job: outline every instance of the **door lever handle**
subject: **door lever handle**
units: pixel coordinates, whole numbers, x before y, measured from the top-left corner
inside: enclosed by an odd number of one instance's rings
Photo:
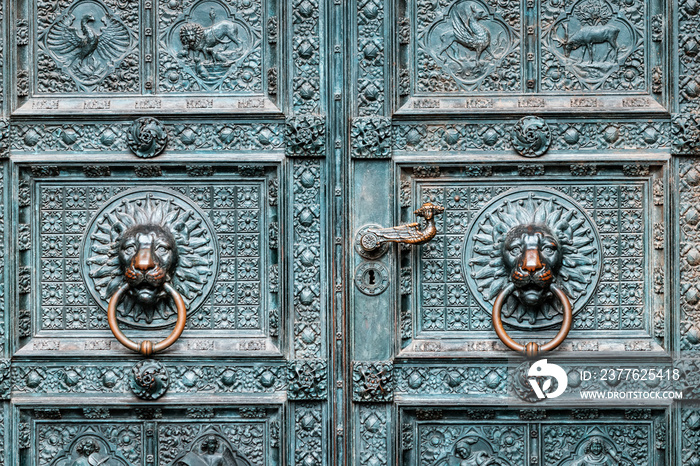
[[[376,259],[385,253],[387,248],[387,243],[421,244],[428,242],[436,236],[437,230],[434,216],[444,213],[444,207],[429,202],[422,205],[422,207],[414,211],[414,215],[425,218],[426,222],[425,228],[421,228],[420,222],[418,222],[392,227],[384,228],[374,225],[366,226],[358,232],[356,243],[356,249],[361,256],[370,259]]]

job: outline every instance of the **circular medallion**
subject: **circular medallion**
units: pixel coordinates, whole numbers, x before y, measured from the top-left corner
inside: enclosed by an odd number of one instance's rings
[[[132,367],[131,388],[133,393],[138,397],[145,400],[154,400],[159,398],[165,394],[169,387],[169,375],[165,366],[156,360],[147,359],[138,363]]]
[[[211,292],[218,270],[218,246],[216,233],[207,216],[193,201],[169,189],[150,188],[128,190],[112,198],[93,217],[84,236],[81,252],[82,275],[93,298],[106,312],[110,297],[130,279],[131,288],[121,301],[117,310],[117,318],[120,322],[136,328],[151,329],[169,327],[178,319],[174,302],[160,286],[153,285],[159,278],[170,283],[184,299],[189,317],[195,313]],[[134,265],[143,238],[147,241],[152,238],[152,247],[146,247],[151,257],[148,270]],[[138,276],[143,273],[142,287],[134,285],[134,276]]]
[[[467,273],[467,283],[472,294],[483,308],[491,314],[496,296],[510,283],[518,283],[518,289],[503,303],[502,322],[513,327],[528,330],[555,326],[562,322],[562,311],[560,303],[547,293],[546,281],[551,274],[554,282],[564,291],[571,301],[574,315],[584,307],[594,293],[599,278],[602,259],[599,235],[592,219],[575,200],[557,191],[545,188],[512,189],[492,199],[476,216],[469,227],[465,242],[463,265]],[[531,257],[534,265],[520,266]]]
[[[133,122],[127,133],[127,144],[130,150],[137,156],[143,158],[151,158],[160,154],[166,147],[168,140],[168,135],[167,131],[161,122],[154,118],[150,117],[142,117]]]
[[[389,270],[382,262],[364,262],[356,269],[355,278],[355,286],[363,293],[370,296],[378,295],[384,292],[389,286]]]
[[[377,235],[368,231],[371,229],[381,229],[382,227],[378,225],[370,224],[372,225],[365,225],[357,231],[355,238],[355,249],[358,254],[364,258],[372,260],[377,259],[384,255],[387,251],[389,246],[387,242],[379,244],[380,239]]]
[[[516,123],[511,131],[511,136],[513,147],[518,154],[527,157],[537,157],[543,155],[548,149],[551,143],[551,130],[545,121],[539,117],[529,116],[523,118]]]

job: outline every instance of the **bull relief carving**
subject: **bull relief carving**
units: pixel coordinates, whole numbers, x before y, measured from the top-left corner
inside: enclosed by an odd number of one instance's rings
[[[544,62],[542,87],[546,90],[561,89],[567,90],[586,89],[617,89],[640,90],[645,88],[645,73],[642,35],[640,29],[644,22],[642,17],[644,6],[631,2],[635,8],[621,8],[604,0],[583,0],[573,4],[569,9],[565,10],[562,4],[556,9],[548,5],[543,22],[543,48],[542,55]]]
[[[260,54],[261,32],[259,2],[247,2],[248,6],[232,7],[216,0],[196,2],[187,12],[179,15],[161,35],[161,86],[166,91],[212,90],[219,89],[233,91],[261,91],[262,74]],[[162,22],[170,18],[177,13],[177,9],[171,10],[165,4]]]
[[[436,62],[438,66],[452,78],[460,89],[467,90],[477,89],[487,76],[495,74],[517,47],[516,33],[512,27],[484,3],[473,0],[463,0],[455,3],[447,10],[435,15],[435,20],[423,35],[420,54],[427,54]]]
[[[599,275],[601,260],[600,241],[592,219],[574,200],[563,194],[543,188],[522,190],[512,190],[495,198],[483,208],[471,225],[466,239],[464,262],[469,288],[480,304],[490,312],[497,296],[509,285],[514,291],[507,297],[502,310],[503,322],[515,328],[531,329],[549,327],[562,321],[562,304],[554,298],[552,285],[562,290],[568,297],[575,312],[583,308],[594,292]]]
[[[40,36],[39,45],[54,61],[59,69],[71,77],[80,90],[93,90],[111,73],[116,69],[125,57],[136,48],[136,34],[121,19],[100,2],[91,0],[79,1],[60,14],[56,19]]]
[[[167,297],[174,288],[183,299],[189,314],[194,313],[199,305],[204,302],[212,289],[218,266],[216,251],[218,247],[215,233],[205,214],[189,200],[171,191],[154,189],[135,189],[117,196],[97,213],[88,228],[82,250],[84,268],[83,273],[94,300],[105,309],[112,296],[119,292],[122,298],[117,308],[117,320],[139,328],[162,328],[175,322],[177,315],[175,302]],[[123,285],[129,285],[124,292]]]

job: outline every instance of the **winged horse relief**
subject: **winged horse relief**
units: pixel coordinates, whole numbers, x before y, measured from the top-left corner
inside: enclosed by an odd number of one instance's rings
[[[453,4],[449,10],[436,18],[425,37],[425,45],[433,59],[465,89],[473,88],[481,80],[500,66],[504,58],[509,54],[513,44],[517,43],[512,36],[508,25],[499,17],[491,14],[486,6],[479,1],[473,0],[462,0]]]
[[[481,62],[483,53],[487,53],[492,59],[496,59],[489,49],[491,45],[491,34],[490,30],[482,25],[479,21],[488,18],[488,14],[482,10],[476,10],[473,4],[465,4],[457,6],[450,12],[450,16],[452,27],[452,33],[448,32],[444,34],[441,39],[448,44],[441,50],[440,55],[445,54],[454,44],[458,44],[469,50],[475,52],[475,59],[477,63]],[[450,36],[452,40],[448,42],[444,38]]]
[[[46,37],[46,45],[49,50],[62,69],[72,75],[81,85],[88,86],[96,84],[103,79],[107,72],[115,67],[118,61],[122,59],[132,44],[132,37],[126,26],[110,13],[106,13],[100,20],[103,25],[98,32],[94,26],[97,20],[93,14],[87,13],[80,18],[79,28],[73,27],[76,17],[71,14],[62,17],[50,27]]]

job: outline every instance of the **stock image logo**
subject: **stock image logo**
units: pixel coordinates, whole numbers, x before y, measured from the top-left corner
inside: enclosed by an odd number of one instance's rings
[[[547,362],[546,358],[533,363],[528,372],[528,381],[535,393],[538,399],[542,400],[546,398],[556,398],[563,394],[567,387],[568,383],[568,378],[566,372],[559,366],[555,364]],[[556,381],[556,388],[555,388],[552,381]]]

